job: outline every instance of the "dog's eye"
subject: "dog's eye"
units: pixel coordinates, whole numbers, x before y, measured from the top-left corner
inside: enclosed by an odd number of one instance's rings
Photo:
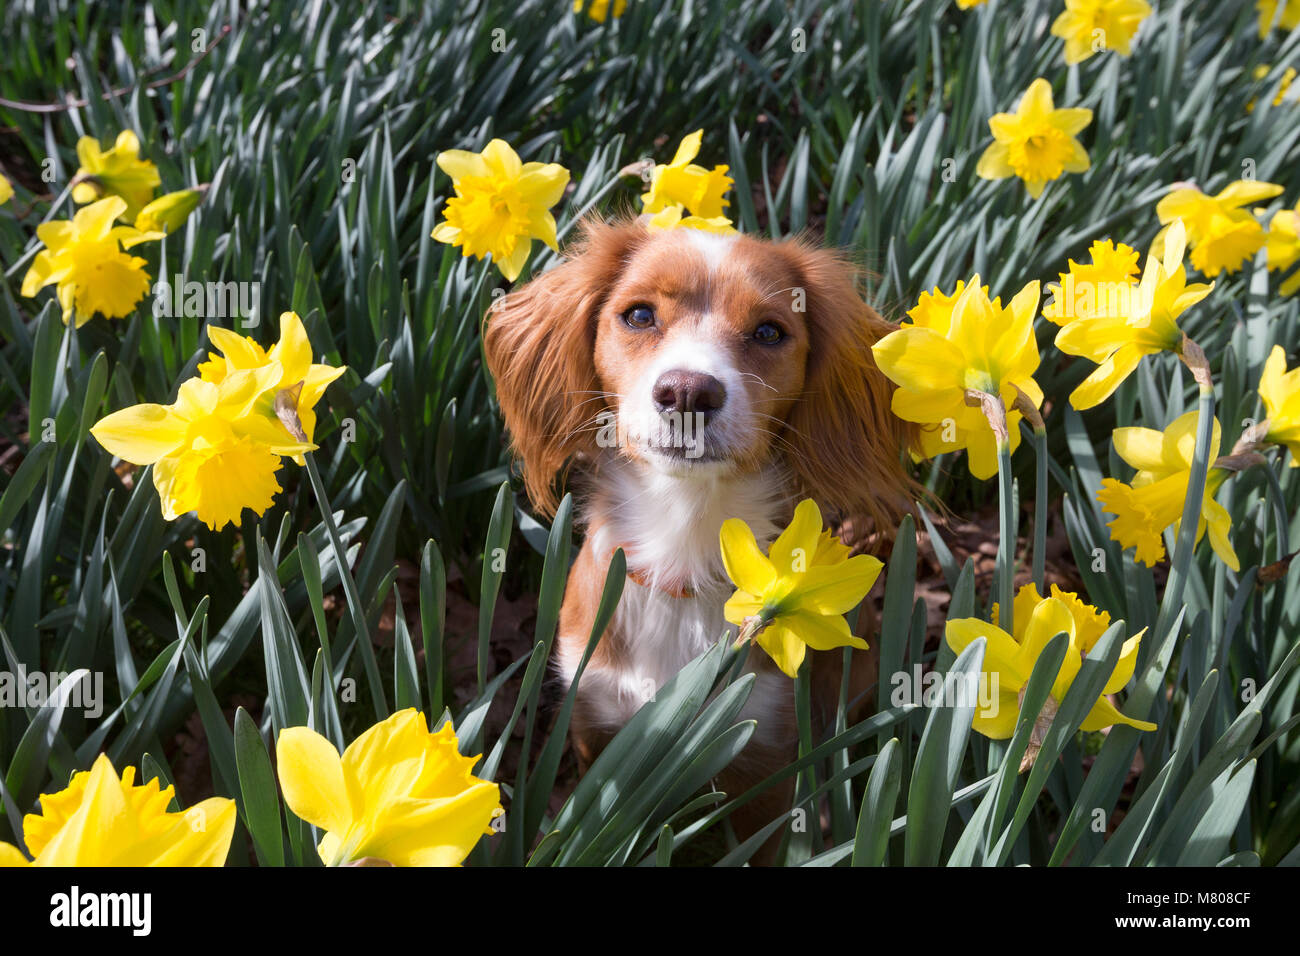
[[[655,323],[655,315],[652,309],[646,306],[636,306],[624,313],[622,317],[624,322],[631,328],[641,330],[653,327]]]
[[[781,341],[785,336],[785,332],[778,326],[770,322],[766,322],[759,325],[755,330],[753,334],[754,340],[761,344],[768,345],[773,345]]]

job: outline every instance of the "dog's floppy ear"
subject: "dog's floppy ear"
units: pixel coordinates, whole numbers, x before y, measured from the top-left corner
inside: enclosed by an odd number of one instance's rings
[[[791,260],[805,292],[806,318],[810,339],[804,394],[790,412],[787,438],[792,446],[791,463],[803,493],[817,500],[840,521],[871,518],[877,529],[891,535],[903,513],[909,512],[920,491],[903,463],[903,453],[913,442],[911,425],[896,418],[889,408],[894,387],[876,365],[870,346],[894,329],[862,300],[856,286],[856,269],[838,254],[793,240],[780,247]]]
[[[596,321],[606,296],[636,244],[645,239],[644,227],[626,222],[611,224],[592,220],[583,224],[582,234],[562,264],[501,297],[490,310],[484,334],[485,354],[516,457],[522,461],[525,487],[535,508],[550,516],[557,505],[556,480],[579,452],[594,451],[594,430],[587,427],[603,406],[594,361]]]

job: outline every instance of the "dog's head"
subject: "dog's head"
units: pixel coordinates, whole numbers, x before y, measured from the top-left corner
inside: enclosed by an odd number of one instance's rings
[[[914,492],[899,457],[909,431],[889,410],[891,386],[874,364],[870,346],[892,328],[865,304],[855,289],[854,270],[837,255],[799,241],[773,242],[688,229],[648,231],[640,222],[590,223],[564,263],[503,297],[493,308],[484,333],[486,356],[530,496],[537,507],[549,512],[556,504],[555,479],[577,456],[595,456],[601,448],[680,477],[746,473],[779,461],[787,466],[801,492],[841,518],[870,517],[891,527]]]

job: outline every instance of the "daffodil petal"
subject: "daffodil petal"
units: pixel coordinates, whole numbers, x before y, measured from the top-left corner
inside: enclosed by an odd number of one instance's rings
[[[281,731],[276,748],[278,774],[286,805],[300,818],[326,831],[341,833],[347,830],[352,820],[353,812],[344,776],[341,758],[336,748],[323,736],[306,727],[288,727]]]
[[[972,721],[972,729],[991,739],[1010,739],[1014,734],[1019,721],[1020,702],[1018,692],[999,687],[998,694],[988,707],[981,707],[977,709]]]
[[[738,626],[743,624],[749,618],[759,614],[763,607],[763,601],[746,591],[738,590],[733,595],[724,605],[724,619],[730,623]]]
[[[1025,629],[1017,664],[1022,672],[1030,673],[1048,643],[1060,633],[1067,634],[1070,646],[1067,650],[1052,687],[1052,695],[1058,702],[1063,700],[1080,667],[1081,660],[1076,641],[1077,631],[1075,619],[1064,602],[1054,598],[1048,598],[1036,606]]]
[[[1118,724],[1123,724],[1144,731],[1153,731],[1157,729],[1157,724],[1128,717],[1115,708],[1104,695],[1097,702],[1089,712],[1082,723],[1080,729],[1084,731],[1093,732]]]
[[[780,670],[792,679],[796,676],[805,656],[807,645],[779,620],[760,631],[755,640],[758,645],[770,655]]]
[[[494,813],[499,808],[499,790],[497,784],[481,781],[448,798],[431,800],[404,798],[390,802],[385,806],[384,825],[374,838],[358,845],[355,856],[379,858],[398,866],[455,866],[460,864],[487,830]],[[431,843],[430,834],[437,834]]]
[[[1020,667],[1020,647],[1011,635],[997,626],[975,618],[960,618],[948,621],[945,627],[945,642],[958,655],[977,639],[983,637],[986,641],[983,668],[984,673],[996,674],[999,687],[1017,693],[1029,677]]]
[[[1207,497],[1203,505],[1204,514],[1210,537],[1211,545],[1217,556],[1234,572],[1240,572],[1240,563],[1230,541],[1231,519],[1226,509],[1216,501]]]
[[[444,150],[438,153],[436,162],[439,168],[454,180],[478,177],[485,177],[490,175],[490,170],[486,162],[480,154],[463,150]]]
[[[0,842],[0,868],[25,867],[31,865],[24,854],[15,846],[8,843]]]
[[[1137,347],[1125,345],[1118,350],[1095,369],[1070,395],[1070,403],[1077,410],[1082,411],[1094,407],[1110,397],[1123,381],[1136,369],[1142,358],[1142,353]]]
[[[1164,462],[1163,453],[1164,434],[1160,431],[1143,427],[1119,427],[1113,432],[1113,442],[1116,451],[1124,461],[1134,468],[1141,470],[1153,470],[1161,468]]]
[[[141,404],[114,412],[97,422],[89,431],[109,453],[137,465],[149,465],[167,456],[186,441],[188,423],[170,407],[154,404]]]
[[[237,818],[236,802],[228,798],[214,797],[203,801],[177,815],[173,833],[168,835],[165,845],[159,847],[154,856],[153,865],[172,867],[219,867],[225,865]]]
[[[1120,657],[1115,667],[1103,688],[1103,694],[1112,694],[1124,689],[1134,674],[1141,637],[1145,630],[1126,640],[1122,647]]]
[[[821,614],[844,615],[861,602],[877,580],[883,565],[879,559],[869,555],[857,555],[837,564],[812,566],[799,582],[795,609]]]
[[[868,646],[864,640],[853,635],[847,621],[841,614],[821,614],[803,610],[799,610],[781,616],[780,621],[801,640],[814,650],[825,651],[846,646],[850,646],[865,650]]]
[[[820,511],[813,499],[804,499],[796,506],[791,523],[777,538],[769,548],[768,557],[769,564],[776,574],[782,576],[804,573],[809,569],[817,552],[823,525]],[[762,593],[741,583],[733,577],[737,584],[756,593]]]
[[[755,538],[749,527],[739,519],[731,518],[723,523],[720,533],[721,551],[725,569],[730,579],[742,590],[754,595],[762,595],[776,580],[777,574],[771,563],[758,546]]]
[[[424,765],[428,734],[424,715],[412,708],[408,708],[369,728],[347,747],[342,757],[343,776],[348,781],[353,803],[371,810],[384,805],[391,794],[409,791],[419,778]]]
[[[918,391],[960,389],[965,386],[957,371],[965,366],[965,357],[954,343],[930,329],[909,326],[890,333],[871,347],[878,366],[885,375],[900,386]]]

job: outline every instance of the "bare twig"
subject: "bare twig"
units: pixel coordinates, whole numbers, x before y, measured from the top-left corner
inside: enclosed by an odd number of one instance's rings
[[[11,100],[0,96],[0,106],[27,112],[42,113],[54,113],[88,106],[89,99],[70,99],[64,103],[34,103]],[[143,89],[155,89],[167,86],[181,79],[209,55],[214,48],[232,31],[230,25],[224,25],[215,39],[200,53],[179,71],[169,76],[144,84]],[[100,95],[106,101],[128,94],[139,88],[139,84],[107,91]]]

